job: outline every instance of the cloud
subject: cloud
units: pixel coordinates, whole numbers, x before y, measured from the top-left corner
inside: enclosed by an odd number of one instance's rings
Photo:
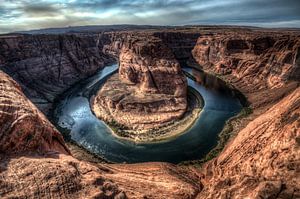
[[[17,1],[11,0],[0,0],[0,33],[13,31],[55,27],[73,26],[90,24],[95,25],[122,24],[128,23],[135,24],[168,25],[203,24],[221,24],[256,25],[270,27],[282,26],[299,27],[300,13],[300,0],[200,0],[102,0],[21,0]]]
[[[25,5],[20,8],[20,9],[24,14],[25,15],[32,17],[49,16],[56,16],[60,14],[62,14],[61,8],[57,5],[53,4],[30,4],[26,5],[25,3]]]

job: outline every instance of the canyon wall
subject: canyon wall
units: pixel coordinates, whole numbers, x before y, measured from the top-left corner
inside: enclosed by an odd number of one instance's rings
[[[246,32],[242,34],[233,32],[222,33],[200,36],[192,53],[194,58],[203,70],[217,74],[223,79],[232,84],[246,95],[254,112],[249,118],[235,122],[234,131],[238,134],[226,146],[224,150],[218,157],[204,165],[202,169],[203,177],[201,181],[204,188],[197,198],[300,198],[299,170],[300,162],[300,149],[299,145],[300,131],[300,122],[299,118],[300,108],[300,93],[299,84],[300,76],[299,53],[300,39],[299,34],[283,34],[271,32]]]
[[[197,42],[198,37],[199,39],[200,33],[191,31],[193,32],[178,30],[180,31],[167,31],[155,32],[152,34],[156,37],[160,38],[168,47],[173,53],[176,58],[182,65],[186,64],[186,60],[187,61],[192,58],[192,51]]]
[[[69,151],[65,144],[61,135],[35,106],[25,97],[19,85],[6,74],[0,71],[0,157],[0,198],[116,198],[121,199],[128,198],[146,198],[162,197],[181,198],[185,197],[189,198],[195,196],[199,191],[200,187],[197,183],[199,179],[196,172],[176,166],[168,164],[152,163],[133,165],[122,165],[94,164],[78,160],[71,156]]]
[[[239,125],[233,128],[237,135],[231,139],[218,157],[208,162],[199,170],[192,167],[185,168],[165,163],[152,163],[131,165],[99,164],[91,164],[56,152],[68,154],[61,136],[46,119],[22,93],[21,87],[34,103],[46,112],[55,97],[75,82],[94,72],[104,64],[110,62],[121,53],[124,39],[129,38],[128,33],[102,34],[81,37],[72,35],[54,36],[11,36],[7,38],[0,38],[0,67],[19,82],[20,86],[4,73],[0,72],[0,119],[1,123],[0,136],[1,153],[0,160],[0,196],[5,198],[10,197],[79,197],[83,198],[90,197],[149,198],[300,198],[299,174],[300,160],[300,140],[299,51],[299,33],[261,30],[222,30],[202,32],[192,52],[193,57],[204,70],[217,74],[223,79],[232,84],[246,95],[255,113],[245,119],[235,122]],[[36,154],[31,156],[27,151],[44,153],[49,155]],[[52,150],[54,154],[47,154]],[[184,55],[184,60],[189,56]]]
[[[296,198],[300,198],[300,192],[299,174],[300,158],[300,88],[298,88],[277,103],[266,112],[260,115],[252,121],[244,128],[237,135],[227,146],[223,152],[215,159],[206,164],[202,169],[203,175],[202,183],[204,188],[198,198]]]
[[[63,137],[36,107],[25,97],[19,85],[7,75],[0,70],[0,122],[1,126],[0,131],[0,153],[10,154],[24,152],[38,152],[55,151],[66,154],[70,154],[64,143]]]
[[[205,70],[219,74],[229,76],[236,79],[235,81],[242,81],[244,85],[238,85],[242,89],[250,84],[252,90],[257,90],[265,88],[276,88],[284,86],[289,81],[299,81],[300,77],[300,39],[299,35],[292,35],[275,33],[245,32],[243,34],[227,32],[229,33],[210,35],[204,35],[199,38],[195,47],[192,52],[195,59],[200,66]]]
[[[44,113],[48,114],[55,99],[67,89],[76,82],[93,74],[105,65],[114,61],[114,59],[102,53],[102,49],[98,49],[100,35],[81,35],[13,35],[0,37],[0,68],[16,80],[21,86],[26,96],[30,98]]]

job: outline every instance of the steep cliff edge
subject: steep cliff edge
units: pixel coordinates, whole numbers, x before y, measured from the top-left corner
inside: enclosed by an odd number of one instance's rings
[[[0,70],[0,122],[1,126],[0,131],[0,153],[10,154],[24,152],[39,152],[43,153],[49,151],[56,151],[62,153],[69,154],[69,151],[65,145],[62,135],[57,131],[53,125],[49,123],[42,113],[24,96],[18,84],[7,75]]]
[[[52,107],[52,104],[57,97],[76,82],[93,74],[105,65],[114,61],[112,57],[106,55],[98,48],[100,35],[90,35],[79,34],[75,35],[13,35],[0,37],[0,68],[16,80],[21,86],[28,98],[37,105],[40,110],[47,114]]]
[[[239,132],[237,136],[228,144],[226,148],[217,158],[205,165],[202,169],[204,178],[200,181],[203,183],[204,189],[199,196],[199,198],[242,198],[246,197],[253,198],[300,198],[299,170],[300,162],[300,107],[300,87],[272,107],[266,112],[255,119]]]
[[[194,59],[207,71],[218,74],[225,80],[231,83],[245,94],[253,107],[254,113],[236,129],[236,137],[232,138],[220,155],[203,166],[200,171],[193,168],[183,168],[169,164],[154,163],[130,165],[92,164],[81,161],[67,155],[47,154],[48,150],[67,153],[60,136],[48,121],[25,97],[16,83],[5,74],[0,73],[0,119],[1,123],[0,134],[1,149],[0,164],[0,196],[4,198],[11,197],[38,197],[51,198],[63,197],[76,198],[96,197],[139,198],[145,197],[152,198],[282,198],[300,198],[299,171],[300,164],[299,149],[300,110],[299,69],[299,36],[288,32],[283,33],[262,31],[246,32],[242,30],[238,32],[233,31],[226,34],[220,27],[217,33],[201,36],[193,51]],[[1,42],[0,65],[13,76],[19,73],[15,65],[24,62],[19,59],[26,51],[14,45],[24,40],[21,35]],[[29,74],[23,75],[18,75],[18,81],[24,89],[30,88],[35,94],[35,89],[48,93],[48,87],[40,87],[41,80],[35,82],[31,88],[29,79],[39,78],[39,72],[43,70],[38,67],[34,77]],[[84,70],[80,72],[74,69],[73,77],[77,80],[84,77],[80,73],[86,74]],[[34,52],[35,46],[39,44],[28,44],[29,53]],[[36,150],[45,153],[44,157],[40,154],[30,155],[27,151],[35,152]],[[8,51],[2,49],[20,49],[15,51]],[[21,66],[26,68],[33,65],[26,64]],[[54,70],[52,74],[57,75],[58,70]],[[43,94],[36,98],[44,99]],[[41,102],[32,100],[40,106]],[[68,81],[62,87],[67,88]],[[10,47],[4,47],[10,42]],[[41,68],[48,66],[40,64]],[[15,154],[5,154],[10,151]],[[15,70],[10,71],[8,66]],[[27,91],[27,96],[31,93]]]
[[[299,34],[290,34],[286,35],[276,32],[245,32],[243,34],[231,32],[199,36],[197,44],[193,50],[193,57],[204,70],[218,75],[223,79],[242,91],[249,101],[254,113],[248,118],[233,122],[233,130],[237,137],[233,137],[219,156],[206,164],[202,168],[203,176],[202,181],[204,188],[197,198],[241,198],[245,197],[254,198],[298,198],[300,194],[299,176],[300,156],[299,146],[300,126],[299,114],[300,110],[299,69],[299,53],[300,39]]]
[[[116,165],[96,164],[80,161],[69,155],[69,151],[66,147],[63,139],[61,135],[50,123],[36,107],[28,100],[22,92],[19,85],[6,74],[0,71],[0,120],[1,124],[0,133],[0,198],[117,198],[121,199],[128,198],[141,198],[145,197],[150,198],[158,197],[185,198],[195,197],[201,188],[198,184],[199,179],[196,171],[180,168],[171,164],[153,163],[133,165]]]
[[[120,54],[119,63],[120,61],[119,74],[109,78],[97,94],[92,103],[93,110],[96,116],[110,122],[114,121],[123,126],[130,129],[143,130],[159,127],[168,122],[181,118],[185,112],[187,107],[187,82],[178,62],[169,48],[163,44],[159,38],[153,37],[146,37],[138,35],[130,37],[130,40],[123,44]]]
[[[192,52],[194,58],[197,62],[204,70],[222,75],[226,80],[235,85],[244,93],[254,92],[266,89],[273,89],[285,86],[288,82],[295,81],[299,81],[300,77],[300,38],[299,34],[291,34],[289,35],[270,32],[254,32],[232,33],[228,32],[227,34],[204,35],[199,37],[196,45]]]

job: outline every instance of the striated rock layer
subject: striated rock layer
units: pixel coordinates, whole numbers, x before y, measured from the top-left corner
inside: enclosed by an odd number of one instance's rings
[[[55,99],[67,89],[78,81],[87,77],[95,73],[96,71],[114,60],[112,57],[106,55],[97,47],[101,45],[98,35],[80,35],[13,35],[0,37],[0,68],[13,77],[21,86],[26,96],[30,98],[44,113],[48,114]]]
[[[7,75],[0,70],[0,153],[10,154],[24,152],[35,152],[56,151],[62,153],[69,154],[69,151],[66,147],[62,136],[37,108],[25,97],[21,90],[19,85]]]
[[[299,98],[299,32],[295,32],[264,30],[246,30],[241,28],[207,27],[192,29],[191,27],[190,32],[198,32],[202,33],[193,51],[193,57],[204,70],[218,74],[243,92],[251,102],[254,112],[250,117],[236,122],[234,129],[236,133],[219,156],[206,164],[199,170],[181,167],[163,163],[153,163],[129,165],[99,164],[91,164],[56,152],[68,154],[61,137],[44,116],[30,102],[21,91],[19,86],[7,75],[0,73],[0,128],[0,149],[2,153],[0,157],[0,198],[60,198],[126,198],[278,198],[300,198],[300,178],[299,174],[300,160],[299,153],[300,105]],[[29,42],[30,48],[17,48],[15,38],[11,38],[10,47],[0,48],[1,68],[5,68],[9,72],[8,65],[18,73],[17,63],[23,63],[21,58],[28,49],[28,54],[34,52],[34,45]],[[108,44],[115,45],[106,34],[95,38],[106,38],[104,43],[98,42],[98,46],[119,55],[121,43],[116,49]],[[38,78],[40,74],[36,73],[29,75],[15,75],[11,72],[25,90],[29,87],[31,78]],[[33,42],[42,37],[46,40],[47,36],[30,36]],[[34,92],[41,91],[46,92],[37,85],[31,88]],[[23,43],[23,36],[18,36],[18,41]],[[9,49],[20,49],[11,54]],[[10,52],[10,56],[2,56]],[[57,70],[52,72],[57,76]],[[27,64],[25,69],[32,65]],[[48,71],[50,75],[52,70],[43,70]],[[41,104],[36,100],[37,106]]]
[[[204,188],[198,198],[295,198],[300,198],[300,175],[299,171],[300,161],[300,102],[300,87],[293,92],[272,107],[265,113],[259,116],[238,133],[237,137],[229,143],[224,151],[214,160],[205,165],[203,169],[203,177],[202,181]]]
[[[187,82],[178,62],[169,48],[162,43],[160,39],[154,37],[150,38],[144,38],[145,37],[131,37],[131,41],[122,47],[119,60],[120,64],[119,69],[119,74],[109,78],[97,94],[92,102],[93,110],[96,116],[107,121],[114,122],[131,129],[149,129],[160,126],[167,122],[181,118],[185,112],[187,107]]]
[[[200,188],[198,184],[199,179],[196,171],[192,171],[168,164],[157,163],[153,163],[133,165],[116,165],[96,164],[80,161],[69,155],[70,154],[64,143],[62,136],[25,96],[22,92],[19,85],[8,76],[0,71],[0,120],[1,124],[0,133],[0,198],[120,198],[153,198],[157,197],[188,198],[195,196],[199,192]]]
[[[223,152],[215,159],[204,165],[202,169],[203,175],[202,181],[204,188],[197,198],[300,198],[299,170],[300,166],[300,153],[299,149],[300,125],[299,115],[300,111],[299,66],[299,55],[300,39],[299,34],[290,33],[285,35],[274,32],[246,32],[231,32],[200,36],[192,53],[194,58],[203,69],[210,72],[219,74],[223,79],[231,83],[246,95],[254,111],[250,118],[235,122],[234,131],[238,134],[226,146]]]
[[[268,88],[276,88],[284,86],[288,81],[297,80],[299,81],[300,77],[300,36],[296,34],[285,35],[285,34],[257,32],[247,32],[239,33],[229,32],[227,33],[211,35],[206,35],[199,37],[197,43],[192,52],[194,57],[198,64],[206,70],[223,75],[228,75],[231,79],[235,77],[235,82],[239,82],[238,87],[243,91],[247,90],[243,87],[250,88],[253,91]]]

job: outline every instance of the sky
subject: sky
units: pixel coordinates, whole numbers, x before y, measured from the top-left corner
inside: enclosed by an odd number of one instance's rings
[[[194,25],[201,24],[205,25],[209,24],[214,25],[245,25],[265,27],[296,27],[300,28],[300,0],[147,0],[49,0],[0,0],[0,33],[55,27],[94,25],[128,24],[149,25]]]

